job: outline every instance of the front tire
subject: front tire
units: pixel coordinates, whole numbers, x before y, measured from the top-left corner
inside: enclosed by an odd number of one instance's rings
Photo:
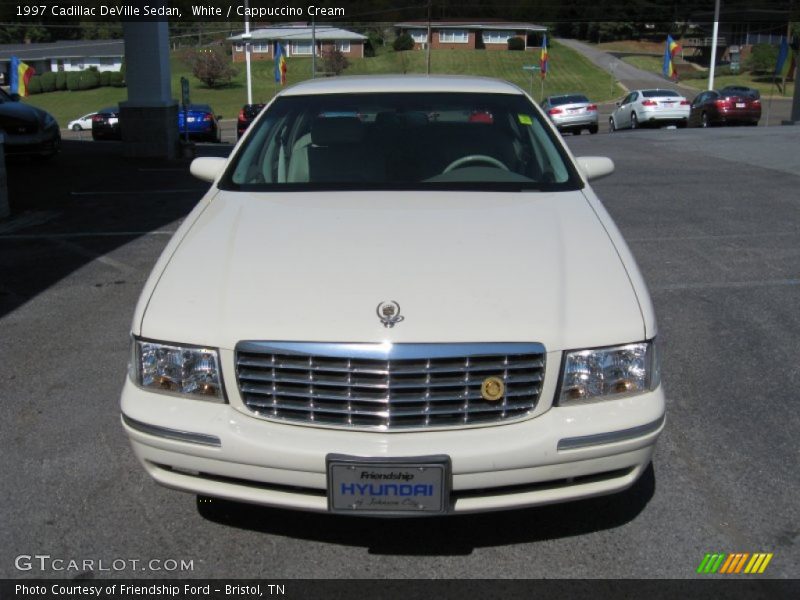
[[[616,132],[617,128],[614,120],[612,116],[609,119],[609,132],[612,133]]]
[[[71,127],[72,131],[82,131],[82,127],[78,124],[76,124]]]

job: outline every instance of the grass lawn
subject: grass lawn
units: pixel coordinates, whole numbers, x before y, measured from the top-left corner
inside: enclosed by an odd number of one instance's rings
[[[522,69],[522,65],[538,65],[539,51],[519,52],[474,50],[433,50],[431,70],[433,74],[457,74],[487,76],[508,80],[531,92],[531,73]],[[602,102],[620,96],[622,91],[611,79],[609,75],[569,48],[553,43],[549,50],[549,72],[544,85],[544,95],[563,93],[583,93],[594,101]],[[22,101],[43,108],[52,114],[63,128],[69,121],[89,112],[127,100],[127,88],[106,88],[74,92],[64,91],[29,96]],[[192,102],[209,104],[224,118],[235,118],[246,100],[245,65],[237,63],[238,73],[227,87],[216,89],[209,89],[191,75],[185,65],[174,54],[171,61],[173,97],[180,98],[180,77],[187,76],[190,81]],[[396,52],[387,50],[372,58],[354,59],[342,75],[425,73],[425,53],[421,51]],[[257,62],[252,63],[253,98],[255,102],[267,102],[277,91],[273,76],[273,61]],[[287,61],[287,85],[310,78],[311,59],[291,57]],[[538,101],[541,95],[541,78],[534,72],[533,83],[533,96]],[[317,61],[317,69],[321,71],[321,61]]]
[[[754,75],[748,72],[742,72],[738,74],[730,74],[727,66],[718,67],[715,74],[714,87],[718,89],[730,85],[741,85],[757,89],[761,92],[761,96],[767,96],[771,93],[777,97],[781,96],[777,86],[773,86],[771,76],[767,75]],[[676,65],[681,83],[699,90],[707,90],[708,82],[708,70],[701,71],[696,69],[690,64],[676,61]],[[662,74],[663,58],[652,56],[627,56],[621,60],[641,69],[658,74]],[[789,83],[788,97],[791,97],[794,83]]]

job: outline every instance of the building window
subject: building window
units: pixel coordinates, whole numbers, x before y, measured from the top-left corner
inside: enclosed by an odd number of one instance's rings
[[[485,44],[507,44],[509,38],[515,37],[514,31],[484,31],[482,35],[483,40]]]
[[[265,43],[252,43],[252,53],[269,53],[269,44]]]
[[[243,52],[244,50],[244,45],[239,43],[238,43],[234,45],[234,51],[239,52]]]
[[[408,32],[412,38],[415,43],[423,44],[427,42],[427,30],[421,29],[413,29]]]
[[[351,50],[351,45],[349,40],[339,40],[334,43],[337,51],[344,53],[349,53]]]
[[[291,42],[290,50],[292,55],[312,55],[312,44],[310,40],[305,41],[295,41]]]
[[[468,43],[469,39],[467,30],[439,30],[439,39],[440,43]]]

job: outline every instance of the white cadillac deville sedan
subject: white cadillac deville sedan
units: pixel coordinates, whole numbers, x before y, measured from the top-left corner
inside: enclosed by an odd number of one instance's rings
[[[543,113],[524,92],[509,83],[481,78],[395,76],[312,80],[284,90],[267,106],[228,159],[197,158],[191,172],[213,184],[165,249],[143,290],[132,325],[132,361],[121,399],[122,423],[142,466],[160,484],[197,494],[279,507],[360,515],[401,516],[487,511],[558,502],[616,492],[630,487],[647,467],[665,420],[665,396],[660,382],[656,323],[645,283],[624,240],[586,181],[613,172],[613,162],[599,157],[573,158]]]

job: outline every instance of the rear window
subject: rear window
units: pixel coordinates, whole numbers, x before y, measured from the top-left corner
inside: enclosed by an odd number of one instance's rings
[[[643,96],[648,98],[657,97],[681,97],[679,94],[671,90],[644,90],[642,93]]]
[[[554,97],[550,99],[550,105],[556,106],[566,104],[585,103],[589,103],[589,100],[585,96],[581,95],[569,95],[567,96]]]
[[[224,189],[250,190],[439,189],[476,190],[579,189],[582,185],[563,148],[535,107],[523,95],[458,93],[353,93],[279,97],[261,118],[233,159],[220,185]]]

